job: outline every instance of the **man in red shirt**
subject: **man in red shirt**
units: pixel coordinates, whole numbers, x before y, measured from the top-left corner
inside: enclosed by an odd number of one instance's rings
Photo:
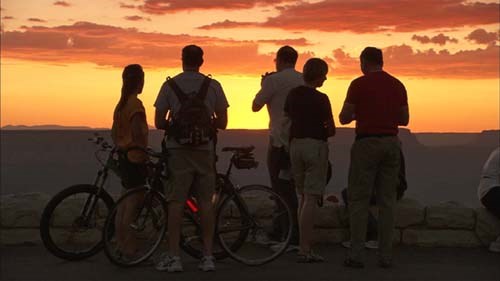
[[[360,268],[365,267],[361,258],[364,246],[370,198],[375,187],[376,199],[379,209],[379,266],[384,267],[392,267],[392,243],[394,223],[394,211],[399,180],[398,175],[400,167],[400,141],[397,136],[399,124],[405,126],[409,123],[409,114],[406,89],[400,81],[383,70],[383,58],[381,50],[373,47],[366,47],[360,55],[360,66],[364,75],[352,81],[349,87],[345,102],[339,117],[341,124],[348,124],[356,119],[356,139],[351,148],[351,160],[349,172],[347,197],[350,205],[349,209],[351,241],[351,247],[348,257],[344,262],[345,266]]]

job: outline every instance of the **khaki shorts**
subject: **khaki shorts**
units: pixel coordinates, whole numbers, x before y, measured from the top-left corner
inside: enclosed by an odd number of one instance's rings
[[[329,151],[327,142],[311,138],[295,139],[297,138],[291,140],[290,151],[291,163],[293,176],[298,193],[302,194],[321,195],[324,193],[327,181],[328,158]]]
[[[190,194],[194,195],[197,200],[203,202],[211,201],[215,190],[215,171],[214,152],[206,150],[178,149],[168,149],[169,156],[168,159],[168,166],[169,178],[166,184],[166,197],[168,202],[174,201],[184,203]]]

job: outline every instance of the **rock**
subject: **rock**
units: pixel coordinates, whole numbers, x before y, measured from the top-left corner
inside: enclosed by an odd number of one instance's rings
[[[479,239],[483,245],[489,245],[489,243],[495,240],[500,234],[500,220],[484,208],[475,208],[476,216],[476,221],[475,232]]]
[[[39,227],[40,220],[43,209],[50,198],[47,194],[39,193],[28,193],[26,194],[19,194],[2,196],[0,210],[0,226],[4,228],[35,228]]]
[[[403,228],[414,225],[423,224],[425,217],[425,207],[420,204],[419,202],[414,199],[408,198],[403,198],[397,203],[395,211],[395,223],[397,228]]]
[[[346,210],[345,212],[345,207],[337,204],[333,205],[325,205],[321,208],[317,208],[316,212],[314,216],[314,226],[318,228],[339,228],[347,226],[348,216]]]
[[[441,230],[433,229],[414,229],[410,228],[403,231],[402,238],[402,244],[411,245],[431,247],[476,247],[481,245],[481,243],[473,231],[467,230],[449,230],[445,229]]]
[[[427,207],[426,216],[426,225],[430,228],[438,228],[442,229],[446,228],[457,229],[474,229],[475,221],[475,213],[473,209],[467,207],[457,202],[451,201],[436,205]]]

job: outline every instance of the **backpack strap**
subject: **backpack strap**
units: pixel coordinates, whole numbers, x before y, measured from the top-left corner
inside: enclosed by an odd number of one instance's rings
[[[188,99],[187,95],[183,92],[174,80],[173,78],[167,77],[167,84],[169,85],[176,95],[181,104],[186,100]]]
[[[201,100],[205,100],[208,90],[210,83],[212,79],[208,76],[205,76],[201,86],[198,92],[197,97]]]

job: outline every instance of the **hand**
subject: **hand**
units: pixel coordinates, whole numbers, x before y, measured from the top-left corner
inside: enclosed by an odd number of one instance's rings
[[[263,83],[263,82],[265,79],[266,78],[271,75],[277,73],[275,72],[271,71],[273,72],[266,72],[265,74],[261,75],[261,88]]]

